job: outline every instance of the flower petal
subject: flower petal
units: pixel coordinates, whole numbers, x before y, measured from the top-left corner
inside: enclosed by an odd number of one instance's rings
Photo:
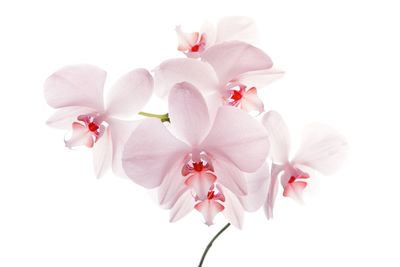
[[[185,182],[186,185],[192,188],[196,195],[200,200],[204,200],[207,199],[207,195],[209,190],[216,180],[217,179],[215,175],[211,173],[205,172],[195,172],[195,173],[187,178]]]
[[[206,48],[210,47],[214,45],[216,40],[216,34],[217,34],[216,30],[216,26],[212,23],[208,21],[205,21],[202,26],[200,32],[204,35],[205,35],[206,44],[205,47]]]
[[[160,185],[174,163],[189,152],[189,147],[182,142],[173,137],[161,122],[157,119],[150,118],[143,121],[136,129],[128,139],[123,152],[122,161],[122,165],[127,175],[136,183],[147,188],[153,188]]]
[[[247,86],[248,87],[255,87],[258,89],[260,89],[266,86],[282,77],[285,73],[282,71],[277,69],[271,68],[272,69],[267,69],[252,71],[247,72],[240,74],[237,78],[238,82]]]
[[[199,39],[200,33],[198,32],[187,33],[182,31],[181,26],[177,26],[175,29],[176,32],[178,37],[178,50],[182,52],[185,52],[191,49],[193,45],[195,45],[198,39]]]
[[[65,67],[56,72],[49,77],[44,84],[46,102],[54,108],[58,108],[70,106],[82,106],[92,108],[98,111],[102,111],[104,109],[103,98],[103,89],[106,76],[106,72],[94,66],[88,65],[74,65]]]
[[[233,40],[243,41],[249,43],[254,42],[257,38],[257,28],[254,22],[251,18],[247,17],[239,16],[228,16],[230,17],[225,17],[220,20],[218,24],[217,31],[217,43]]]
[[[195,205],[195,201],[190,191],[186,191],[185,193],[181,195],[172,208],[170,212],[170,222],[175,222],[187,215],[187,214],[193,210]]]
[[[289,132],[287,127],[281,116],[276,111],[270,111],[264,115],[262,119],[262,123],[265,127],[267,129],[271,147],[272,162],[279,164],[283,164],[288,161],[290,146],[290,141]]]
[[[93,148],[93,158],[95,174],[97,178],[99,178],[104,175],[104,173],[108,170],[111,165],[113,152],[112,145],[110,130],[111,129],[107,128],[102,135],[95,144]]]
[[[264,207],[264,211],[267,218],[268,219],[272,219],[273,217],[273,210],[279,187],[278,176],[279,174],[282,170],[282,166],[277,165],[273,164],[271,170],[271,179],[266,200]]]
[[[208,111],[206,103],[203,97],[197,89],[192,85],[185,82],[174,85],[169,96],[169,116],[171,125],[174,129],[174,133],[176,133],[180,139],[194,146],[198,145],[203,140],[205,135],[208,131],[210,124]]]
[[[241,170],[247,172],[254,172],[263,164],[268,154],[269,148],[269,143],[267,133],[264,127],[256,120],[241,110],[230,106],[222,106],[218,111],[212,127],[208,135],[205,139],[202,146],[206,152],[211,154],[215,158],[219,158],[232,163]]]
[[[303,181],[295,181],[297,182],[289,183],[288,183],[284,189],[283,196],[288,197],[289,197],[300,203],[303,203],[303,201],[302,197],[303,191],[307,185],[307,183]]]
[[[172,87],[177,83],[183,82],[185,81],[191,83],[203,93],[218,91],[218,79],[212,66],[208,63],[189,58],[181,58],[179,59],[173,59],[162,62],[159,67],[154,70],[155,89],[156,94],[161,97],[166,97],[169,93]]]
[[[229,82],[238,78],[240,74],[242,74],[246,72],[271,68],[273,64],[269,56],[259,49],[246,43],[235,41],[225,42],[211,47],[204,52],[202,56],[202,60],[211,64],[218,76],[220,83],[224,85]]]
[[[181,172],[184,164],[184,160],[177,160],[173,165],[161,184],[158,191],[158,198],[159,204],[165,206],[166,208],[170,208],[184,192],[188,189],[185,184],[185,178]]]
[[[224,195],[225,199],[224,205],[225,209],[222,212],[229,222],[236,227],[240,229],[241,229],[243,225],[243,221],[244,211],[242,206],[236,195],[229,190],[225,188],[221,188],[222,194]]]
[[[84,107],[76,106],[67,106],[69,107],[64,107],[56,110],[56,111],[46,122],[46,124],[52,127],[63,129],[70,128],[73,122],[77,121],[78,116],[95,112],[93,109]]]
[[[325,175],[333,174],[345,160],[348,149],[348,144],[342,135],[330,127],[318,124],[314,124],[307,127],[303,135],[303,140],[301,146],[293,160],[293,164],[305,165],[318,171]]]
[[[255,111],[259,114],[263,112],[264,112],[264,105],[262,101],[258,96],[257,94],[257,90],[254,86],[247,91],[243,94],[243,96],[241,100],[241,109],[245,111],[246,112],[250,112]]]
[[[129,118],[137,113],[143,108],[150,98],[152,94],[153,88],[153,79],[151,75],[147,70],[143,69],[136,69],[126,74],[118,80],[112,88],[108,97],[107,107],[107,111],[108,115],[112,116],[127,117]]]
[[[224,210],[224,206],[218,202],[214,200],[205,200],[203,201],[198,203],[194,206],[203,216],[205,220],[205,223],[209,226],[213,224],[213,221],[216,215],[220,212]]]
[[[94,146],[94,140],[93,136],[86,126],[81,124],[82,123],[74,122],[72,125],[72,133],[70,137],[70,138],[64,140],[66,147],[71,148],[73,148],[79,146],[86,146],[90,148]]]
[[[252,173],[245,173],[245,177],[247,181],[248,194],[244,196],[240,196],[239,199],[242,205],[247,211],[252,212],[257,210],[262,207],[266,200],[267,194],[269,190],[269,186],[271,181],[270,176],[270,171],[267,163],[264,163],[256,172]]]
[[[212,157],[212,162],[215,173],[217,177],[218,182],[233,192],[237,195],[242,196],[246,195],[248,191],[244,173],[238,169],[235,165],[220,158]]]

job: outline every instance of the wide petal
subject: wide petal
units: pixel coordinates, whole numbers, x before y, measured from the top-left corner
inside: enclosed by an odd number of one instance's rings
[[[159,65],[159,67],[154,70],[155,90],[156,94],[161,97],[166,97],[169,93],[172,87],[177,83],[184,82],[188,82],[192,84],[197,88],[204,93],[210,93],[218,90],[218,78],[212,66],[208,63],[189,58],[182,58],[178,59],[173,59],[165,61]]]
[[[189,152],[189,147],[182,142],[173,137],[161,122],[157,119],[150,118],[143,121],[132,134],[128,139],[123,152],[122,161],[122,165],[127,175],[135,182],[147,188],[153,188],[160,185],[173,164],[186,154]]]
[[[344,137],[335,130],[327,126],[319,124],[312,124],[307,127],[303,135],[303,141],[293,161],[294,166],[298,164],[307,166],[316,170],[325,175],[333,174],[343,163],[346,157],[348,149],[348,145]]]
[[[62,68],[50,76],[46,81],[44,85],[46,102],[51,106],[55,108],[60,108],[70,106],[82,106],[91,108],[100,112],[104,109],[103,96],[103,89],[106,76],[106,72],[94,66],[88,65],[74,65]]]
[[[249,43],[256,41],[257,37],[257,28],[255,22],[251,18],[242,16],[229,16],[221,19],[218,24],[217,29],[217,43],[233,40],[243,41]]]
[[[187,191],[183,194],[182,194],[171,209],[170,214],[170,222],[175,222],[185,216],[194,209],[195,203],[195,201],[190,191]]]
[[[226,161],[221,158],[215,157],[211,157],[214,170],[217,177],[218,183],[219,183],[230,190],[235,194],[239,196],[243,196],[247,194],[248,190],[247,185],[245,178],[244,173],[238,169],[235,165],[228,161]]]
[[[124,118],[128,118],[131,117],[140,111],[146,104],[150,98],[152,94],[153,90],[153,79],[151,75],[147,70],[143,69],[136,69],[126,74],[118,80],[114,86],[113,86],[107,99],[107,111],[108,115],[112,116],[116,116]]]
[[[255,87],[258,89],[260,89],[281,78],[284,74],[284,72],[280,70],[273,68],[269,69],[265,69],[253,71],[246,72],[241,74],[237,77],[237,81],[242,84],[246,85],[248,87]]]
[[[215,158],[219,158],[232,163],[241,170],[247,172],[254,172],[265,162],[269,149],[269,143],[267,133],[264,127],[256,120],[241,110],[230,106],[222,106],[218,111],[212,127],[202,146],[206,152],[211,154]]]
[[[244,196],[239,196],[239,199],[242,205],[247,211],[252,212],[257,210],[262,207],[265,202],[268,193],[271,180],[270,177],[270,171],[267,163],[264,163],[256,172],[252,173],[246,173],[245,176],[247,182],[248,194]]]
[[[46,124],[52,127],[63,129],[70,128],[73,122],[77,121],[78,116],[88,114],[95,112],[96,111],[90,108],[77,106],[67,106],[69,107],[64,107],[56,110],[56,111],[46,122]]]
[[[236,195],[229,190],[225,188],[221,188],[222,194],[223,194],[225,198],[224,207],[225,207],[223,211],[222,212],[229,222],[236,227],[240,229],[242,228],[243,224],[244,211],[242,206]]]
[[[93,148],[93,157],[94,169],[96,177],[99,178],[104,175],[104,173],[108,170],[111,165],[113,153],[112,144],[111,134],[109,128],[107,128],[102,135],[95,144]]]
[[[239,75],[247,72],[271,68],[273,64],[269,56],[259,49],[246,43],[235,41],[225,42],[211,47],[204,52],[202,56],[202,60],[211,64],[216,72],[218,76],[220,83],[224,85],[231,81],[235,81],[239,76]]]
[[[204,138],[205,134],[208,132],[210,124],[208,109],[205,100],[199,91],[191,84],[184,82],[175,85],[172,89],[169,98],[169,116],[171,125],[174,129],[174,133],[181,139],[193,146],[197,146]]]
[[[186,163],[185,161],[186,157],[184,157],[180,160],[177,160],[171,167],[168,173],[163,180],[158,190],[158,198],[159,204],[167,208],[171,208],[182,194],[189,189],[185,184],[185,178],[182,174],[182,166]]]
[[[271,146],[271,154],[273,162],[279,164],[285,164],[288,160],[289,156],[290,144],[290,138],[288,129],[286,125],[281,116],[276,111],[270,111],[264,115],[262,119],[262,123],[267,130]]]

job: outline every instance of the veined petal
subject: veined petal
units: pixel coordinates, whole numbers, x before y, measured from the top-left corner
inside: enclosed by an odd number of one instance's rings
[[[265,162],[269,149],[269,143],[267,133],[264,127],[256,120],[243,111],[234,107],[226,106],[222,106],[218,111],[212,127],[208,135],[203,142],[202,146],[206,152],[211,154],[215,158],[219,158],[232,163],[241,170],[247,172],[254,172]]]
[[[230,17],[225,17],[220,20],[218,24],[217,31],[217,43],[233,40],[243,41],[249,43],[254,42],[257,38],[257,28],[254,22],[251,18],[247,17],[239,16],[228,16]]]
[[[348,149],[348,144],[342,135],[330,127],[319,124],[312,124],[307,127],[303,135],[303,141],[296,155],[292,161],[294,165],[298,164],[307,166],[316,170],[325,175],[329,175],[335,172],[345,160]]]
[[[202,56],[202,60],[211,64],[217,74],[221,84],[225,84],[233,80],[237,79],[238,76],[246,72],[272,68],[273,63],[269,56],[259,49],[246,43],[235,41],[231,41],[215,45],[216,46],[211,47],[204,52]]]
[[[127,175],[135,182],[147,188],[153,188],[160,185],[174,163],[180,159],[189,152],[189,147],[182,142],[173,137],[161,122],[157,119],[150,118],[143,121],[131,135],[128,139],[123,152],[122,161],[122,165]]]
[[[111,165],[113,152],[112,149],[112,141],[111,137],[110,130],[109,128],[106,128],[103,134],[98,140],[95,144],[93,148],[93,157],[94,167],[95,173],[97,178],[99,178],[108,170]]]
[[[151,75],[147,70],[143,69],[136,69],[126,74],[118,80],[114,86],[113,86],[107,99],[107,113],[111,116],[116,116],[121,117],[128,118],[136,114],[143,108],[150,98],[152,94],[153,88],[153,79]]]
[[[290,146],[290,141],[289,132],[287,127],[281,116],[276,111],[270,111],[264,115],[262,119],[262,123],[267,130],[271,146],[271,153],[273,162],[279,164],[284,164],[288,161]]]
[[[203,172],[195,172],[186,179],[185,184],[193,189],[197,196],[200,200],[204,200],[207,199],[207,194],[211,187],[217,179],[215,175],[211,173]]]
[[[255,87],[258,89],[260,89],[266,86],[282,77],[285,73],[283,71],[276,69],[273,68],[269,69],[265,69],[253,71],[246,72],[241,74],[237,77],[238,82],[242,84],[244,84],[248,87]]]
[[[195,203],[195,201],[190,191],[187,191],[183,194],[182,194],[176,202],[171,209],[170,214],[170,222],[175,222],[185,216],[194,209]]]
[[[88,65],[74,65],[72,66],[68,66],[61,69],[50,76],[46,81],[44,85],[46,102],[51,106],[55,108],[60,108],[70,106],[80,106],[92,108],[100,112],[104,110],[103,97],[103,89],[106,76],[106,72],[94,66]]]
[[[222,212],[229,222],[236,227],[240,229],[241,229],[243,225],[243,221],[244,211],[242,206],[236,195],[229,190],[225,188],[221,188],[222,194],[224,195],[225,199],[224,205],[225,209]]]
[[[174,85],[169,96],[169,115],[170,121],[175,133],[177,134],[180,139],[185,141],[192,146],[196,146],[203,140],[205,135],[208,131],[210,124],[208,111],[206,103],[203,97],[197,89],[192,85],[185,82]]]
[[[185,164],[183,159],[182,159],[175,162],[171,167],[168,173],[165,177],[158,190],[158,198],[159,204],[168,208],[174,205],[177,200],[182,194],[184,192],[188,189],[185,184],[185,177],[181,174],[183,164]]]
[[[214,169],[216,175],[219,183],[233,192],[237,195],[242,196],[246,195],[248,191],[246,181],[243,172],[238,169],[235,165],[222,159],[211,155]]]
[[[241,100],[241,109],[245,111],[246,112],[250,112],[255,111],[259,113],[257,114],[264,112],[264,105],[262,101],[258,96],[257,94],[257,90],[254,86],[247,91],[243,94],[243,96]]]
[[[247,181],[248,193],[247,195],[238,197],[242,205],[247,211],[252,212],[257,210],[262,207],[265,202],[268,193],[271,180],[270,175],[270,171],[267,163],[264,163],[256,172],[252,173],[245,173],[245,177]]]
[[[203,201],[198,203],[194,206],[203,216],[205,220],[205,223],[209,226],[213,224],[213,221],[216,215],[220,212],[224,210],[224,206],[220,203],[214,200],[205,200]]]
[[[56,110],[56,112],[47,120],[46,124],[52,127],[63,129],[70,128],[73,122],[77,120],[78,116],[85,114],[89,114],[94,112],[96,111],[90,108],[77,106],[67,106],[69,107],[64,107]]]
[[[208,63],[189,58],[182,58],[178,59],[173,59],[162,62],[159,67],[154,70],[155,89],[156,94],[161,97],[166,97],[169,93],[172,87],[177,83],[184,82],[188,82],[192,84],[202,92],[205,93],[210,92],[214,92],[218,90],[218,79],[212,66]]]

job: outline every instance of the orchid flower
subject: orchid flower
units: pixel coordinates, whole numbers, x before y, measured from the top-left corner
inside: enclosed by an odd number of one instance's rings
[[[194,58],[200,57],[205,50],[217,44],[228,41],[236,40],[251,43],[256,39],[257,34],[257,30],[254,22],[251,18],[239,16],[231,16],[223,18],[215,25],[209,22],[205,22],[202,26],[200,32],[192,32],[188,33],[182,31],[181,26],[176,26],[176,32],[178,36],[178,50],[184,53],[187,57]]]
[[[171,221],[176,221],[194,209],[202,213],[208,225],[212,224],[214,216],[221,211],[231,223],[241,228],[243,208],[238,197],[246,195],[248,191],[244,172],[254,172],[262,165],[267,156],[269,144],[265,128],[257,121],[241,110],[226,106],[220,107],[214,118],[210,117],[205,100],[199,91],[193,85],[183,82],[175,85],[172,89],[168,98],[170,124],[168,129],[160,120],[150,118],[143,121],[130,136],[124,149],[122,158],[124,171],[136,183],[147,188],[158,187],[159,203],[171,209]]]
[[[269,84],[282,76],[283,72],[272,68],[273,64],[269,56],[259,49],[247,43],[236,41],[232,41],[216,45],[206,50],[202,55],[202,61],[188,58],[174,59],[168,60],[162,63],[155,70],[155,74],[156,93],[161,97],[166,97],[174,84],[185,81],[193,84],[205,95],[212,114],[219,106],[226,105],[238,107],[247,112],[255,111],[259,113],[264,112],[264,107],[263,103],[257,94],[257,90]]]
[[[304,133],[301,145],[299,149],[293,158],[289,161],[290,143],[290,139],[288,129],[281,116],[276,111],[270,111],[264,115],[262,122],[268,132],[271,144],[271,154],[272,162],[270,183],[268,193],[264,207],[267,218],[273,218],[273,209],[278,189],[278,177],[280,177],[281,184],[283,188],[283,196],[292,198],[302,203],[302,195],[303,191],[307,185],[307,180],[311,175],[310,171],[314,170],[326,175],[330,175],[334,173],[344,161],[348,147],[344,138],[334,130],[326,126],[314,124],[309,126]]]
[[[46,122],[49,126],[65,129],[73,129],[70,137],[65,139],[65,145],[69,148],[80,146],[85,146],[93,149],[94,167],[96,176],[100,177],[108,168],[112,164],[114,171],[121,173],[122,167],[119,161],[122,145],[134,128],[134,123],[122,119],[136,114],[146,103],[152,95],[153,83],[152,77],[147,70],[137,69],[127,73],[112,87],[106,105],[103,100],[103,88],[106,77],[106,72],[94,66],[88,65],[76,65],[62,68],[50,76],[45,83],[45,97],[48,104],[52,107],[57,109],[56,113]]]

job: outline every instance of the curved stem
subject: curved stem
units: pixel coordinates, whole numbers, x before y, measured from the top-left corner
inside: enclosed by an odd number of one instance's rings
[[[204,251],[199,264],[198,267],[202,267],[202,265],[207,254],[213,243],[219,236],[220,235],[230,226],[230,223],[228,223],[217,233],[209,243]]]
[[[146,117],[150,117],[159,118],[161,121],[162,122],[168,121],[169,123],[169,117],[168,113],[164,114],[156,114],[144,112],[139,112],[138,114]]]

